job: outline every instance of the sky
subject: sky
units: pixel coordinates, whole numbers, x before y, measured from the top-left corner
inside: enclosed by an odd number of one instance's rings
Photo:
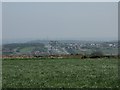
[[[75,40],[114,40],[118,38],[118,18],[117,3],[113,2],[6,2],[2,3],[2,36],[3,40],[34,40],[38,39],[42,40],[45,39],[66,40],[70,39]]]
[[[2,3],[0,1],[0,46],[2,43]],[[0,47],[1,49],[1,45]]]
[[[119,2],[119,0],[0,0],[3,2]]]

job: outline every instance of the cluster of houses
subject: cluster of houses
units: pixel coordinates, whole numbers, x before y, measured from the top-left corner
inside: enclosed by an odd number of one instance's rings
[[[62,54],[62,56],[74,54],[76,55],[77,54],[81,55],[80,54],[79,52],[87,52],[88,48],[93,49],[93,47],[102,48],[107,48],[105,47],[112,48],[116,48],[118,47],[118,43],[116,42],[101,42],[103,43],[99,42],[97,44],[97,42],[81,43],[82,42],[74,43],[75,42],[69,43],[63,43],[56,41],[50,41],[49,43],[44,45],[44,48],[47,50],[38,50],[36,49],[28,53],[27,51],[27,53],[23,53],[19,52],[18,47],[16,48],[12,48],[12,49],[8,47],[7,48],[5,47],[2,48],[3,58],[10,58],[14,57],[12,58],[16,57],[19,58],[23,57],[22,58],[26,57],[26,58],[41,57],[48,57],[46,56],[53,57],[61,57]],[[20,50],[20,47],[19,48]]]

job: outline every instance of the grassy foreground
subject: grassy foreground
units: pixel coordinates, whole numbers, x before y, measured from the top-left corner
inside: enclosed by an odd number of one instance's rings
[[[91,88],[113,88],[118,87],[118,60],[116,59],[108,59],[103,58],[99,59],[57,59],[39,60],[3,60],[3,67],[2,65],[3,71],[3,88],[84,88],[82,87]]]

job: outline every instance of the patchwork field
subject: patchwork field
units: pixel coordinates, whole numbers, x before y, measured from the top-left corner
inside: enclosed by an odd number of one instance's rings
[[[106,58],[102,58],[100,59],[48,59],[30,60],[25,60],[27,59],[21,60],[8,60],[10,59],[3,60],[3,66],[2,64],[3,72],[3,88],[84,88],[114,88],[119,87],[118,84],[118,60],[113,58],[110,59]]]

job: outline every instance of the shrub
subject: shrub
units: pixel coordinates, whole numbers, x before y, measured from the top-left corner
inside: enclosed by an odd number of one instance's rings
[[[95,52],[91,53],[90,57],[93,58],[99,58],[104,56],[103,52],[101,51],[93,51]]]

